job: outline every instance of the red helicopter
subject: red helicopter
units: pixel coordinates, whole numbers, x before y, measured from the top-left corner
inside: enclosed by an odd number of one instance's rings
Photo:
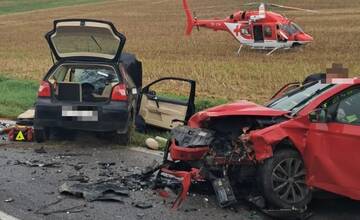
[[[299,10],[308,12],[317,13],[317,11],[268,3],[249,3],[244,6],[258,6],[258,10],[240,11],[236,12],[224,19],[200,20],[194,15],[193,17],[188,5],[187,0],[183,0],[183,7],[186,13],[187,21],[186,35],[190,35],[192,31],[193,27],[197,27],[198,31],[200,27],[211,29],[215,31],[225,31],[230,33],[241,43],[238,53],[239,55],[243,46],[250,46],[252,49],[271,50],[266,54],[269,55],[279,49],[288,49],[304,45],[313,41],[313,37],[303,31],[300,26],[283,16],[277,13],[266,10],[270,7],[275,7],[284,9]]]

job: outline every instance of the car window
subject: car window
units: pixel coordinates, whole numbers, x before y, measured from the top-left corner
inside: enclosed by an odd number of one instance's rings
[[[332,99],[324,104],[322,108],[325,108],[327,112],[328,118],[330,121],[356,125],[360,125],[360,87],[355,87],[357,88],[352,88],[336,96]]]
[[[191,85],[190,83],[186,81],[175,80],[169,79],[171,80],[163,80],[158,82],[154,84],[149,87],[149,92],[150,90],[152,94],[156,94],[157,98],[165,100],[178,100],[187,103],[188,101],[191,89]]]

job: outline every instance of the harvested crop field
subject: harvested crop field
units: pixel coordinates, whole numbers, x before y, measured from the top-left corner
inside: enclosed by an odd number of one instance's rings
[[[310,14],[305,12],[291,11],[282,11],[286,16],[291,18],[314,37],[315,41],[311,44],[302,49],[277,52],[271,56],[266,56],[264,52],[255,51],[245,48],[239,57],[235,54],[238,48],[238,44],[229,34],[202,29],[198,33],[195,29],[191,37],[184,37],[185,17],[180,0],[114,0],[89,4],[11,14],[0,16],[0,74],[15,78],[39,80],[52,64],[49,51],[43,35],[52,28],[52,20],[62,18],[91,18],[108,20],[112,21],[121,32],[125,33],[128,39],[125,49],[136,54],[143,62],[145,83],[163,76],[177,76],[195,79],[198,83],[198,96],[233,99],[246,99],[263,102],[278,88],[285,83],[292,81],[301,80],[309,73],[323,71],[334,62],[341,63],[350,68],[350,73],[354,76],[360,73],[360,45],[359,40],[360,1],[344,0],[313,0],[305,1],[295,0],[287,3],[287,5],[319,10],[320,14]],[[197,12],[198,18],[224,17],[241,8],[241,1],[235,0],[189,0],[190,7]],[[280,0],[271,2],[285,4]]]

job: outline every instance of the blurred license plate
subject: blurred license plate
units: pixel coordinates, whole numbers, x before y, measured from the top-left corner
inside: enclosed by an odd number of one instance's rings
[[[62,108],[62,117],[77,117],[75,118],[79,121],[98,121],[98,111],[80,110],[72,110],[68,108]]]

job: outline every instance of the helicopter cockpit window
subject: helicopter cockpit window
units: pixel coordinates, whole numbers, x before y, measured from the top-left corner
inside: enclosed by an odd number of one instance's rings
[[[304,32],[302,28],[298,25],[296,23],[292,22],[291,25],[294,29],[299,30],[297,31],[303,33]]]
[[[292,35],[296,33],[303,32],[301,28],[296,24],[295,23],[292,23],[288,24],[282,24],[280,25],[280,29],[284,31],[290,35]]]
[[[267,37],[272,37],[272,31],[271,26],[265,25],[264,28],[264,36]]]

